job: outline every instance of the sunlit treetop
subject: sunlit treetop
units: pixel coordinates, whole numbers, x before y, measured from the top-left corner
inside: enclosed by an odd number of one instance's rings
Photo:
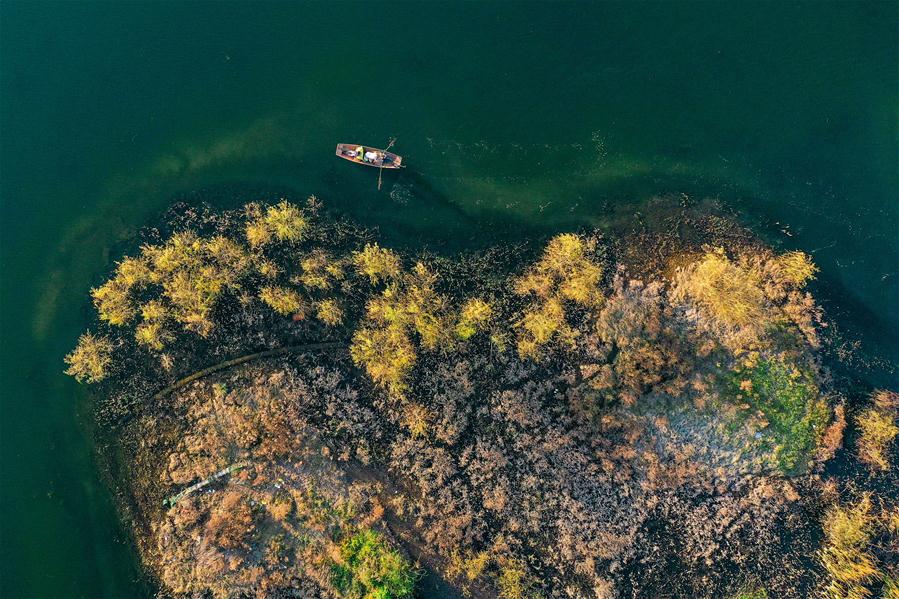
[[[111,354],[113,347],[111,340],[104,336],[98,336],[88,331],[81,335],[75,349],[65,357],[65,363],[70,366],[65,372],[80,382],[96,383],[104,379],[112,362]]]
[[[489,322],[493,316],[493,310],[492,306],[481,298],[473,298],[464,303],[457,321],[455,331],[457,337],[462,340],[466,340],[472,337],[485,327]]]
[[[764,251],[746,253],[732,260],[720,247],[706,252],[702,257],[676,272],[671,298],[699,309],[704,322],[718,324],[726,344],[733,349],[744,347],[764,347],[772,342],[770,332],[775,328],[792,322],[813,346],[819,343],[813,326],[819,312],[813,300],[803,289],[817,269],[808,256],[801,252],[789,252],[780,256]]]
[[[521,277],[515,281],[515,292],[521,295],[533,294],[541,298],[554,297],[571,301],[584,306],[594,305],[602,301],[602,296],[599,288],[603,273],[602,267],[593,257],[596,247],[596,241],[568,233],[555,236],[549,242],[539,260]]]
[[[259,247],[264,246],[274,241],[287,242],[296,242],[304,239],[308,226],[308,221],[301,208],[284,200],[277,204],[267,207],[263,212],[256,204],[249,204],[245,208],[248,217],[245,229],[245,236],[251,247]]]
[[[542,357],[543,348],[553,342],[570,347],[577,333],[567,322],[566,303],[586,308],[598,308],[604,300],[600,286],[604,270],[595,257],[596,241],[573,234],[560,234],[550,240],[536,263],[514,282],[514,292],[531,300],[520,318],[515,324],[518,334],[517,348],[520,356],[537,360]]]
[[[402,265],[399,256],[391,250],[382,248],[376,243],[365,245],[364,250],[354,253],[353,258],[354,265],[359,273],[365,276],[374,284],[391,281],[399,277],[402,271]]]

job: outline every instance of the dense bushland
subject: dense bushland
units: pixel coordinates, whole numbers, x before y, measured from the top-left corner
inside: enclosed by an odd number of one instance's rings
[[[311,597],[402,597],[411,594],[417,574],[410,557],[463,592],[481,597],[652,596],[662,587],[684,595],[796,596],[823,584],[865,586],[876,577],[839,574],[856,568],[838,561],[850,544],[834,533],[837,515],[825,520],[825,535],[835,550],[823,550],[819,570],[808,567],[828,492],[818,473],[840,444],[846,418],[818,356],[822,314],[805,287],[817,269],[803,252],[775,254],[734,226],[700,243],[659,243],[650,263],[617,258],[631,251],[593,231],[552,236],[534,255],[491,265],[487,254],[453,259],[408,254],[379,246],[368,233],[329,217],[313,198],[304,208],[285,201],[181,220],[117,264],[111,278],[91,292],[99,318],[68,358],[69,373],[104,390],[98,403],[115,416],[134,478],[127,491],[148,527],[137,535],[143,556],[169,592],[272,596],[292,587]],[[241,367],[151,399],[150,394],[194,369],[237,355],[326,339],[345,342],[346,353],[301,356]],[[896,434],[894,394],[885,393],[856,418],[859,457],[878,470],[890,469],[889,446]],[[226,481],[162,509],[160,500],[236,462],[249,464]],[[878,571],[878,585],[889,589],[892,574]],[[679,572],[677,579],[663,580],[665,570]]]

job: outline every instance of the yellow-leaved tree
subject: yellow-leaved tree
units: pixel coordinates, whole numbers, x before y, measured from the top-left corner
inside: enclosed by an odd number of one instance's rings
[[[390,273],[385,279],[391,281],[381,293],[367,302],[364,320],[354,334],[350,350],[354,362],[364,368],[376,383],[399,396],[406,388],[405,380],[418,358],[416,345],[420,344],[423,349],[432,351],[442,347],[447,348],[452,345],[455,319],[449,310],[447,298],[435,290],[437,277],[427,266],[418,262],[410,272],[394,272],[394,265],[399,269],[398,257],[396,264],[379,248],[368,246],[354,260],[360,272],[374,281],[384,280],[382,266],[388,264]],[[374,270],[370,259],[374,255],[381,266]],[[359,258],[363,252],[368,257]]]
[[[888,458],[889,446],[899,434],[899,394],[889,391],[881,390],[875,392],[873,405],[863,410],[856,418],[856,423],[860,433],[858,444],[858,455],[861,460],[874,470],[887,471],[891,468]]]
[[[372,285],[397,279],[402,272],[401,262],[399,256],[391,250],[382,248],[375,243],[365,245],[364,250],[354,253],[353,261],[359,273],[369,278]]]
[[[729,348],[738,352],[770,346],[774,342],[770,332],[785,325],[793,324],[811,345],[818,345],[816,323],[820,318],[820,311],[809,294],[803,291],[807,282],[813,278],[817,268],[806,253],[795,251],[779,255],[763,250],[748,252],[733,260],[719,247],[706,252],[702,257],[676,272],[671,299],[698,308],[698,323],[703,327],[713,329]]]
[[[108,369],[111,364],[112,343],[110,339],[104,336],[97,336],[88,331],[81,335],[76,348],[65,357],[65,363],[70,366],[65,372],[80,382],[96,383],[104,379],[108,373]]]
[[[546,345],[553,341],[569,346],[577,336],[577,332],[567,321],[566,304],[589,308],[595,308],[602,304],[603,297],[600,287],[604,269],[595,258],[596,242],[578,235],[568,233],[555,236],[549,241],[540,259],[514,282],[514,292],[530,299],[521,317],[515,324],[518,335],[517,347],[520,356],[539,360]]]

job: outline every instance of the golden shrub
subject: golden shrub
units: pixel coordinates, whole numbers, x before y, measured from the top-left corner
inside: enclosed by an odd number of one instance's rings
[[[160,322],[145,322],[138,325],[135,330],[135,340],[139,343],[157,351],[162,349],[167,342],[171,340],[171,337]]]
[[[856,504],[848,506],[834,506],[825,514],[824,525],[825,540],[820,559],[831,580],[826,590],[827,596],[833,599],[841,599],[847,597],[864,597],[869,595],[865,585],[869,582],[878,578],[880,574],[869,547],[876,520],[871,512],[872,506],[870,495],[865,494]]]
[[[182,312],[179,316],[179,321],[184,325],[185,329],[192,331],[204,337],[210,335],[214,327],[209,317],[209,308],[201,307],[196,309]]]
[[[272,235],[266,223],[261,218],[256,220],[248,221],[245,226],[245,236],[250,246],[255,248],[267,245],[272,240]]]
[[[456,336],[463,340],[469,339],[482,329],[490,320],[492,316],[493,310],[490,304],[479,298],[475,298],[467,301],[463,305],[455,328]]]
[[[316,308],[316,317],[325,324],[331,326],[335,326],[342,323],[344,316],[343,310],[335,299],[326,299],[317,303]]]
[[[512,284],[516,294],[535,297],[515,326],[518,333],[518,352],[520,356],[535,359],[541,358],[543,346],[554,340],[567,344],[573,340],[576,332],[568,325],[564,301],[587,307],[598,307],[604,299],[600,289],[603,269],[591,256],[595,251],[595,241],[573,234],[560,234],[550,240],[539,260]]]
[[[353,254],[353,261],[356,268],[359,273],[369,278],[372,284],[394,280],[400,276],[402,268],[399,256],[391,250],[382,248],[375,243],[365,245],[364,249]]]
[[[307,288],[327,290],[331,289],[337,282],[343,279],[345,275],[342,262],[321,250],[314,250],[301,261],[302,274],[300,280]]]
[[[777,272],[780,278],[789,283],[798,287],[804,286],[809,280],[814,279],[815,273],[819,270],[808,255],[800,251],[791,251],[775,257],[775,263],[777,267]]]
[[[275,240],[279,241],[294,242],[301,240],[305,236],[308,226],[308,222],[302,210],[298,207],[282,199],[278,204],[269,207],[263,212],[258,204],[249,204],[244,207],[247,218],[244,234],[249,245],[253,248],[259,248],[269,244]]]
[[[162,303],[150,305],[148,310],[151,318],[144,320],[152,320],[155,313],[164,311],[184,324],[189,314],[192,320],[197,320],[196,316],[197,312],[206,312],[199,309],[203,303],[193,274],[203,266],[203,242],[193,233],[188,231],[174,234],[163,246],[144,245],[141,250],[143,259],[150,265],[150,277],[153,282],[162,285],[163,291],[162,295],[168,300],[169,307],[164,309]]]
[[[899,599],[899,577],[884,576],[883,599]]]
[[[64,361],[69,367],[65,372],[80,382],[96,383],[104,379],[107,375],[109,367],[112,361],[111,356],[113,347],[111,340],[104,336],[97,336],[88,331],[81,335],[74,350],[64,357]]]
[[[98,312],[100,319],[116,326],[124,326],[133,318],[136,312],[132,302],[128,287],[117,278],[113,278],[97,288],[91,290],[91,294],[95,306]]]
[[[899,411],[899,395],[886,391],[880,391],[875,393],[874,405],[862,411],[856,418],[856,424],[860,432],[857,448],[859,458],[872,468],[887,471],[891,468],[887,456],[889,446],[899,433],[899,426],[897,426],[897,411]]]
[[[366,305],[366,317],[371,320],[377,323],[382,324],[394,323],[401,326],[406,326],[410,320],[409,315],[406,313],[400,289],[397,285],[390,285],[379,295],[369,300]]]
[[[539,595],[533,591],[532,585],[523,566],[519,561],[510,559],[502,559],[500,565],[497,581],[500,591],[499,596],[503,599],[529,599],[539,597]]]
[[[366,302],[365,322],[354,338],[351,351],[357,364],[365,367],[374,381],[396,393],[400,393],[405,386],[403,380],[411,370],[417,358],[413,337],[416,333],[421,346],[429,350],[451,346],[455,320],[448,306],[447,299],[436,291],[437,276],[421,262],[409,272],[395,275],[382,293]],[[380,280],[380,275],[370,277],[374,280]],[[358,253],[355,260],[359,267]],[[382,343],[384,347],[378,348],[378,343]],[[396,356],[387,355],[396,351]],[[367,274],[371,275],[376,273],[372,270]]]
[[[293,242],[302,239],[307,229],[307,221],[300,208],[282,199],[277,205],[268,207],[263,218],[266,227],[277,240]]]
[[[572,344],[578,332],[568,325],[566,321],[564,308],[561,301],[557,299],[550,299],[525,311],[522,317],[515,325],[519,332],[517,347],[519,355],[524,358],[538,359],[542,356],[541,349],[554,338],[566,345]]]
[[[117,264],[115,278],[128,289],[136,285],[151,283],[151,271],[146,261],[140,258],[127,257]]]
[[[484,572],[491,560],[490,554],[486,551],[477,552],[477,553],[469,551],[464,553],[455,550],[451,554],[447,568],[447,576],[451,578],[458,578],[463,577],[470,582],[479,578]]]
[[[413,343],[404,329],[396,326],[381,327],[375,326],[362,326],[353,336],[350,352],[354,363],[364,368],[374,382],[386,388],[393,393],[400,394],[406,389],[405,377],[410,372],[417,360],[417,356]]]
[[[452,324],[449,318],[441,312],[433,311],[422,311],[414,315],[414,327],[419,336],[422,347],[428,350],[434,350],[441,347],[446,348],[449,346],[450,336],[449,332],[452,328]]]
[[[447,299],[436,291],[437,275],[420,261],[403,279],[402,293],[398,295],[402,312],[410,318],[413,327],[420,337],[422,346],[427,349],[434,349],[442,345],[447,346],[451,344],[453,324],[449,311]]]
[[[138,272],[141,264],[145,265],[149,274],[140,274],[162,288],[160,296],[141,307],[144,322],[157,322],[165,318],[172,318],[188,329],[204,335],[213,329],[209,316],[216,301],[226,288],[239,289],[241,278],[252,266],[253,260],[242,245],[223,236],[215,236],[208,239],[201,238],[191,231],[177,233],[160,246],[146,245],[142,247],[140,262],[123,261],[122,265],[129,263],[128,271]],[[122,321],[128,314],[129,305],[123,302],[120,290],[114,288],[110,291],[98,292],[95,296],[101,315],[116,315],[113,321]],[[162,332],[160,327],[145,327],[136,337],[152,347],[159,346],[153,335],[154,331]],[[108,284],[115,285],[116,278]]]
[[[756,326],[765,323],[768,319],[769,315],[766,309],[765,299],[758,273],[753,270],[742,268],[729,260],[721,249],[706,253],[700,260],[677,273],[674,296],[679,299],[686,298],[704,308],[711,317],[727,326]]]
[[[278,286],[265,286],[260,289],[259,298],[276,312],[282,315],[288,316],[294,314],[304,314],[304,303],[302,298],[298,292],[292,289]]]
[[[424,437],[428,431],[430,415],[425,407],[417,403],[410,403],[404,407],[403,416],[403,424],[413,437]]]
[[[602,297],[599,287],[603,272],[602,267],[589,256],[595,249],[595,242],[569,233],[557,235],[549,241],[540,259],[521,277],[514,282],[514,290],[521,295],[533,294],[543,298],[558,297],[586,306],[593,305],[601,301]]]
[[[182,269],[194,269],[199,265],[203,244],[196,234],[191,231],[175,233],[163,246],[144,246],[141,253],[150,263],[154,272],[154,279],[159,280],[166,275]]]
[[[899,541],[899,505],[895,505],[892,509],[886,511],[883,517],[887,531]]]
[[[149,322],[156,322],[165,320],[169,315],[166,306],[161,302],[157,300],[150,300],[141,307],[141,315],[143,320]]]
[[[219,235],[213,237],[205,242],[204,249],[209,258],[215,264],[226,272],[241,272],[247,267],[250,259],[244,247],[234,241],[223,236]]]
[[[207,334],[211,329],[212,325],[208,318],[215,301],[228,282],[214,269],[201,266],[190,270],[178,270],[171,274],[163,283],[164,294],[171,304],[173,317],[189,329],[202,334]]]
[[[273,261],[266,259],[260,259],[256,261],[256,270],[261,276],[267,279],[275,279],[280,273],[280,268]]]

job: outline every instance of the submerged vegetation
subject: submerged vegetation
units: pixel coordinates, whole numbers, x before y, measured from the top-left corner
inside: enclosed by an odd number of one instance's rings
[[[97,311],[96,333],[86,332],[66,361],[77,380],[100,385],[97,419],[120,440],[115,458],[135,477],[121,483],[133,518],[138,549],[166,592],[188,596],[299,596],[371,599],[412,597],[422,570],[472,597],[657,597],[661,591],[687,596],[799,596],[824,587],[832,597],[861,597],[895,588],[894,549],[883,549],[899,528],[896,507],[864,491],[852,505],[834,501],[822,467],[842,443],[845,410],[820,359],[822,313],[805,287],[817,270],[804,252],[774,253],[734,225],[693,213],[688,221],[705,244],[659,235],[626,240],[653,247],[639,256],[595,231],[556,234],[532,256],[505,251],[453,258],[410,254],[379,246],[369,232],[327,216],[313,197],[304,207],[282,200],[223,213],[186,211],[148,238],[91,294]],[[878,472],[889,471],[896,427],[897,395],[885,391],[854,418],[859,459]],[[163,507],[163,500],[234,464],[246,465],[201,491]],[[197,370],[222,362],[233,367],[162,389]],[[818,561],[810,553],[824,525]],[[341,349],[309,354],[308,347]]]

